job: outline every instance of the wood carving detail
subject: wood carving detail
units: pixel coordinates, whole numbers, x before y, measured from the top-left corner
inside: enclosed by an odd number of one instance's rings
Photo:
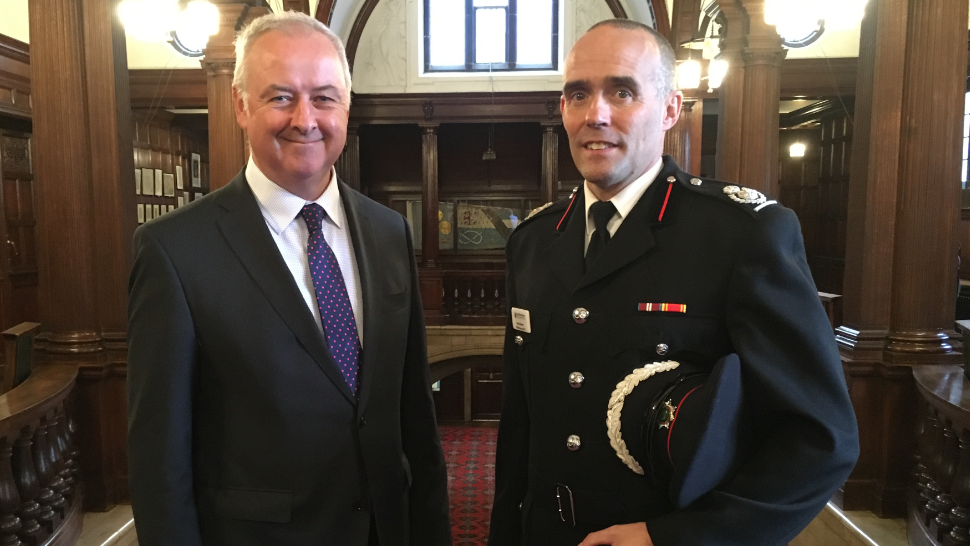
[[[2,150],[2,166],[3,170],[8,172],[31,173],[30,148],[30,143],[29,139],[9,136],[2,136],[3,141],[0,145],[0,150]]]

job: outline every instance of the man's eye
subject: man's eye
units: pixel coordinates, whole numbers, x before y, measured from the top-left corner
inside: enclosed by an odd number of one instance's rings
[[[617,96],[620,98],[625,99],[631,98],[634,96],[633,95],[630,91],[626,90],[621,90],[617,92]]]
[[[328,96],[319,96],[315,98],[317,101],[326,102],[335,102],[336,99],[333,98]]]
[[[588,97],[585,93],[581,92],[576,92],[571,95],[571,99],[574,101],[580,101],[584,100]]]
[[[275,96],[270,98],[270,102],[284,102],[289,100],[290,98],[289,96],[281,95],[279,96]]]

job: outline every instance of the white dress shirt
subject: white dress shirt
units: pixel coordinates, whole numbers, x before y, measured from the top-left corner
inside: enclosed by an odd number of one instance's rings
[[[308,230],[300,212],[309,201],[290,193],[267,178],[250,157],[245,173],[246,179],[255,196],[269,230],[306,303],[310,309],[319,328],[323,330],[313,282],[310,273],[307,254]],[[322,195],[314,202],[320,205],[326,213],[322,226],[323,237],[335,255],[347,289],[357,328],[360,343],[363,348],[363,303],[358,268],[345,211],[341,200],[335,174],[331,168],[330,182]]]
[[[606,225],[611,237],[615,234],[623,221],[629,214],[659,173],[662,167],[662,157],[641,176],[629,184],[619,192],[610,200],[618,210]],[[589,213],[591,205],[599,199],[591,192],[588,181],[584,181],[584,188],[586,215],[586,229],[584,251],[588,248],[591,237],[596,228],[594,222]]]

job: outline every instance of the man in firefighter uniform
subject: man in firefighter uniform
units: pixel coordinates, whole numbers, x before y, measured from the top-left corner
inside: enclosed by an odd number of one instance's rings
[[[638,22],[611,20],[598,24],[580,38],[566,60],[561,108],[573,159],[586,180],[570,197],[536,212],[513,232],[507,245],[509,318],[506,331],[503,409],[497,448],[496,489],[489,546],[784,545],[811,521],[849,474],[858,455],[857,429],[835,343],[806,262],[799,225],[793,213],[755,190],[692,177],[661,153],[664,134],[678,119],[683,95],[672,88],[674,53],[663,38]]]

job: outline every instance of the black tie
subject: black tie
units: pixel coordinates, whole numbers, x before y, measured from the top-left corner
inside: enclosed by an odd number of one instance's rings
[[[610,234],[607,228],[607,224],[617,211],[616,208],[611,201],[597,201],[590,206],[590,213],[592,216],[595,230],[592,234],[586,253],[585,262],[587,270],[602,252],[610,239]]]

